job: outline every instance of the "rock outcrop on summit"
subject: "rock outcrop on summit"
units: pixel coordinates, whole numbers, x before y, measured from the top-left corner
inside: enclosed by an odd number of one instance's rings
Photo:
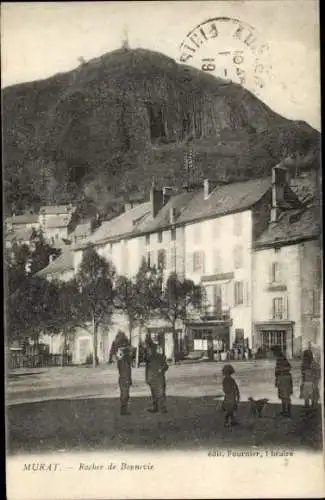
[[[319,151],[319,133],[306,123],[287,120],[274,112],[248,91],[237,84],[220,79],[191,67],[179,64],[162,54],[142,49],[123,48],[83,63],[75,70],[44,80],[7,87],[3,91],[3,155],[5,178],[5,202],[8,211],[47,202],[61,202],[86,196],[95,199],[100,206],[126,195],[145,192],[154,177],[161,184],[183,184],[188,174],[184,168],[184,152],[191,146],[197,176],[233,180],[266,176],[274,164],[293,154],[310,155],[312,165],[317,164]]]

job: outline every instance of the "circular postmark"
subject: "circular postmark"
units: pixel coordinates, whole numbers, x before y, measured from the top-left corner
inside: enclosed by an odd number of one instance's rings
[[[257,31],[254,27],[245,22],[229,17],[210,18],[203,22],[190,31],[180,45],[180,62],[197,67],[206,72],[211,73],[226,80],[238,83],[258,95],[262,95],[271,73],[271,68],[268,44],[261,41]]]

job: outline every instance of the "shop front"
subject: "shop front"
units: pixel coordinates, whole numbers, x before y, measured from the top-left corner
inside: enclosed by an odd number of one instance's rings
[[[229,350],[230,346],[230,331],[231,321],[213,321],[208,322],[201,322],[189,323],[187,327],[188,333],[188,352],[200,352],[212,359],[218,355]]]
[[[290,321],[270,321],[266,322],[255,322],[255,331],[254,346],[258,354],[262,357],[273,357],[273,350],[279,350],[285,354],[288,358],[292,358],[293,352],[294,326],[294,322]]]

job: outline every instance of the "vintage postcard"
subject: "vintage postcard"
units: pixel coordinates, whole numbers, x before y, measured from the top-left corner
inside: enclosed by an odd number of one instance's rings
[[[1,3],[2,60],[3,208],[5,292],[6,432],[6,482],[8,500],[295,498],[324,497],[323,305],[322,204],[319,2],[313,0],[234,1]]]

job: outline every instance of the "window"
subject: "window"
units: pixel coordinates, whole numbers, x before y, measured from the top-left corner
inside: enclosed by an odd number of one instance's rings
[[[193,271],[203,271],[204,267],[204,256],[203,252],[198,251],[193,253]]]
[[[219,284],[213,286],[213,306],[216,312],[221,313],[222,307],[222,292],[221,285]]]
[[[313,304],[313,316],[319,316],[320,314],[320,290],[318,289],[314,290],[313,291],[313,298],[312,296]]]
[[[282,297],[278,297],[273,299],[273,308],[272,306],[273,314],[273,319],[282,320],[284,317],[284,307],[283,299]]]
[[[234,235],[237,236],[241,236],[242,232],[242,214],[240,213],[236,214],[235,213],[233,217],[234,225]]]
[[[215,239],[219,237],[220,229],[220,221],[221,220],[217,219],[212,222],[213,224],[213,236]]]
[[[239,343],[240,344],[244,342],[244,329],[235,329],[235,343]]]
[[[235,282],[234,285],[234,297],[235,305],[239,305],[243,304],[243,282]]]
[[[147,234],[145,238],[146,243],[147,247],[150,243],[150,234]]]
[[[154,265],[153,260],[153,253],[151,252],[147,252],[147,263],[149,267]]]
[[[158,260],[157,265],[158,263],[158,268],[163,269],[165,268],[166,262],[166,254],[165,250],[159,250],[158,253]]]
[[[162,231],[159,231],[157,234],[157,239],[158,243],[162,243],[163,239],[163,235]]]
[[[194,226],[194,243],[201,243],[201,224],[200,226],[199,224]]]
[[[243,267],[243,251],[241,246],[237,246],[234,250],[234,265],[235,269],[239,269]]]
[[[215,273],[221,273],[222,271],[222,263],[221,254],[219,250],[218,249],[214,249],[213,254],[213,268]]]
[[[272,265],[272,276],[271,276],[273,284],[274,283],[279,283],[280,281],[280,264],[277,262],[273,262]]]
[[[174,228],[172,229],[171,230],[171,241],[176,241],[176,229]]]

